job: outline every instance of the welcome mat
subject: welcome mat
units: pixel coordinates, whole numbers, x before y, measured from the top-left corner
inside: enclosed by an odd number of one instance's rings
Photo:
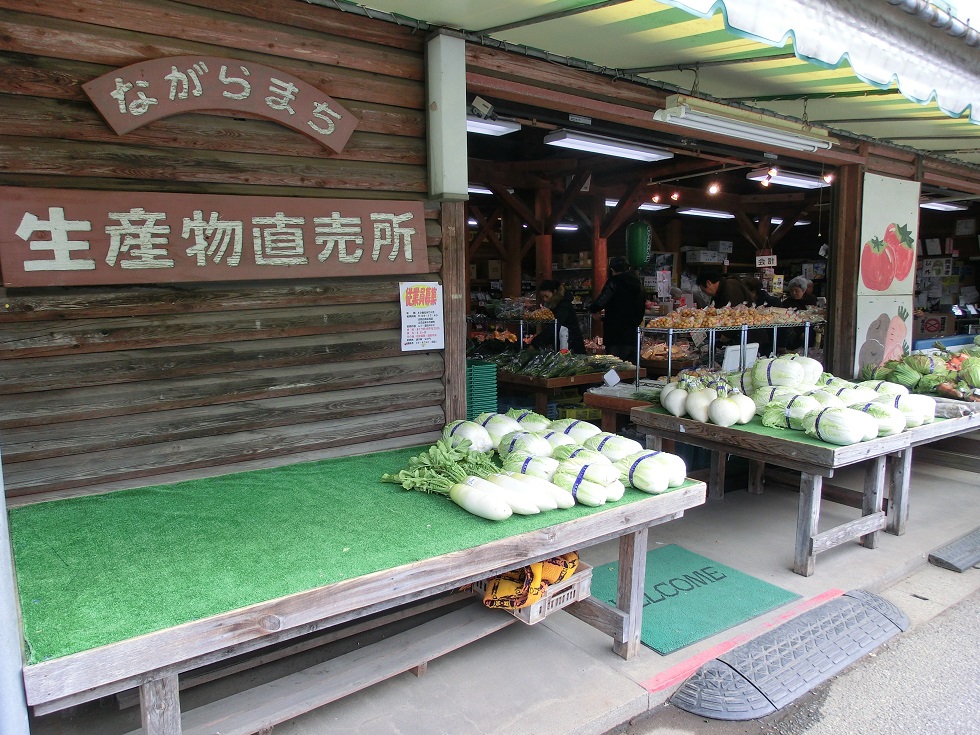
[[[669,545],[647,552],[641,642],[662,655],[666,655],[792,601],[800,596],[675,545]],[[615,605],[617,588],[618,562],[594,567],[591,588],[591,595]]]

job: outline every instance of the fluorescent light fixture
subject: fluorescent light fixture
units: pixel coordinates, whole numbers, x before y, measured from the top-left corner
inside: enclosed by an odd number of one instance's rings
[[[811,189],[824,188],[831,185],[821,177],[770,168],[761,168],[749,172],[745,177],[750,180],[772,183],[796,188]],[[776,173],[772,173],[775,169]]]
[[[708,218],[727,219],[734,219],[735,215],[731,213],[721,211],[696,208],[681,208],[677,210],[677,214],[683,214]]]
[[[642,204],[638,208],[639,210],[650,211],[659,211],[665,209],[670,209],[669,205],[653,203],[651,202]],[[605,199],[605,206],[608,207],[613,208],[617,206],[619,202],[615,199]]]
[[[794,226],[804,226],[812,224],[807,220],[799,220],[794,223]],[[770,219],[771,224],[776,225],[780,225],[783,223],[783,219],[774,217]]]
[[[657,161],[673,158],[674,154],[665,150],[637,143],[567,130],[559,129],[545,136],[543,140],[546,144],[583,151],[643,161]]]
[[[521,130],[521,125],[515,121],[500,119],[486,119],[473,115],[467,115],[466,120],[466,126],[467,132],[496,136],[501,136]]]
[[[571,223],[561,223],[554,226],[555,231],[572,232],[578,231],[579,227],[577,224]]]
[[[471,194],[492,195],[495,193],[487,187],[477,184],[468,184],[467,192]],[[512,194],[514,193],[514,189],[507,187],[506,191]]]
[[[801,124],[684,95],[672,95],[667,98],[667,108],[654,113],[655,120],[687,128],[799,151],[813,151],[830,148],[835,141],[823,131],[811,129],[805,131]]]
[[[968,209],[967,205],[954,202],[932,201],[925,201],[920,203],[920,208],[924,208],[941,211],[964,211]]]
[[[478,224],[477,220],[473,218],[469,218],[467,221],[468,226],[472,227],[476,227]]]

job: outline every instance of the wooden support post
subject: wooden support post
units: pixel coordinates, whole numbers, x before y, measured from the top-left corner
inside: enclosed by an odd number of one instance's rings
[[[828,301],[827,332],[824,343],[828,352],[824,362],[832,374],[845,377],[853,375],[856,350],[857,283],[861,244],[860,238],[864,167],[857,165],[848,165],[838,169],[835,183],[833,205],[836,215],[836,225],[830,247],[828,270],[828,291],[835,296]]]
[[[663,451],[663,440],[660,436],[647,433],[645,437],[646,448],[653,451]]]
[[[506,297],[515,298],[522,296],[522,235],[521,220],[513,211],[508,209],[504,212],[503,223],[503,242],[506,253],[503,269],[502,295]]]
[[[161,679],[153,680],[143,684],[140,688],[140,700],[143,731],[145,735],[181,735],[181,715],[180,711],[178,677],[174,674]]]
[[[553,258],[552,248],[553,242],[552,232],[540,234],[535,238],[536,252],[535,258],[536,268],[535,273],[536,283],[553,278],[552,264]],[[538,188],[535,194],[535,216],[538,222],[548,222],[552,208],[550,188]]]
[[[812,576],[814,572],[814,556],[812,540],[818,529],[823,476],[803,472],[801,475],[794,572],[803,576]]]
[[[465,372],[466,316],[469,294],[467,285],[466,260],[467,245],[463,202],[447,202],[442,205],[443,251],[442,275],[444,299],[445,347],[445,396],[444,407],[446,422],[466,418],[466,376]]]
[[[895,535],[901,535],[905,533],[909,510],[909,494],[911,474],[911,467],[913,448],[908,447],[897,455],[889,455],[888,460],[888,469],[889,491],[886,532]]]
[[[710,478],[708,485],[708,496],[710,500],[722,500],[724,496],[725,488],[726,467],[727,455],[724,451],[712,451],[711,455]]]
[[[411,669],[411,671],[417,678],[423,676],[427,671],[428,661],[424,661],[419,664]]]
[[[867,516],[877,513],[881,513],[884,494],[884,488],[886,473],[886,455],[881,455],[869,461],[866,468],[865,481],[863,495],[862,516]],[[879,531],[874,531],[861,537],[861,544],[867,548],[877,548]]]
[[[747,490],[751,494],[759,495],[763,494],[764,488],[765,463],[758,460],[750,460],[749,465],[748,486]]]
[[[643,608],[643,594],[648,536],[648,528],[645,527],[635,532],[621,537],[619,548],[619,569],[617,595],[617,607],[627,613],[623,635],[614,637],[613,650],[626,660],[633,658],[639,650]]]

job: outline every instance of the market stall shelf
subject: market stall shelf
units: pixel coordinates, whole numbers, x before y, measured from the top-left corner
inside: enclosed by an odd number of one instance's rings
[[[807,577],[813,574],[817,554],[858,537],[866,548],[876,548],[878,541],[878,533],[886,527],[886,517],[882,507],[886,484],[886,457],[909,448],[913,436],[908,432],[843,446],[822,442],[797,431],[772,429],[763,426],[757,416],[748,424],[735,427],[723,427],[686,418],[676,418],[660,408],[634,408],[629,415],[639,430],[652,435],[654,441],[668,439],[706,448],[712,451],[711,474],[708,485],[711,499],[720,499],[724,492],[725,462],[728,454],[744,457],[752,461],[748,492],[760,493],[764,467],[767,463],[801,472],[799,509],[793,570]],[[836,469],[866,461],[861,517],[823,532],[818,531],[823,479],[832,477]],[[902,486],[895,491],[902,495],[907,493],[908,474],[897,478]]]
[[[621,583],[616,607],[587,598],[564,609],[611,635],[616,653],[630,659],[638,649],[648,527],[677,518],[705,500],[706,485],[692,480],[673,491],[655,496],[629,490],[621,501],[594,509],[583,506],[494,523],[469,515],[444,498],[398,489],[379,481],[378,466],[398,467],[414,449],[374,454],[26,506],[11,511],[11,532],[30,659],[23,668],[28,705],[47,713],[138,686],[147,735],[213,732],[215,721],[196,709],[180,714],[178,674],[437,595],[517,567],[610,540],[619,539]],[[426,660],[502,627],[494,616],[511,623],[511,615],[477,608],[454,612],[450,620],[413,634],[410,654],[381,647],[381,662],[350,661],[361,682],[357,687],[335,678],[306,707],[318,706],[403,670],[423,670]],[[231,714],[241,726],[260,721],[265,728],[301,713],[304,704],[286,696],[280,710],[273,697],[243,714],[230,703],[209,709],[224,725]],[[94,562],[68,569],[49,562],[58,555],[58,544],[80,545],[84,538],[91,545]],[[58,599],[59,592],[105,603],[95,614]],[[238,547],[231,557],[220,543],[218,527],[230,525]],[[215,565],[173,558],[185,551],[194,558],[221,559],[221,574],[215,577]],[[183,534],[191,541],[153,544],[154,533]],[[179,524],[165,522],[165,515],[178,496],[182,501]],[[256,587],[262,579],[285,586],[273,596]],[[208,512],[193,513],[194,501],[219,504]],[[127,532],[111,526],[109,518],[130,518]],[[34,541],[60,524],[74,533],[47,534],[44,544]],[[51,582],[51,571],[70,576],[72,585]],[[208,576],[182,578],[191,566]],[[395,553],[395,563],[385,563],[380,553]],[[216,526],[215,533],[201,533],[201,524]],[[90,523],[99,523],[101,534],[88,532]],[[155,570],[172,570],[166,581]]]
[[[637,354],[642,355],[643,338],[647,335],[664,340],[666,348],[664,358],[657,361],[663,364],[663,375],[672,375],[679,372],[674,363],[681,362],[681,369],[698,364],[696,360],[685,359],[677,360],[673,355],[676,338],[684,334],[706,347],[709,368],[715,365],[718,342],[718,332],[727,333],[734,340],[733,344],[739,347],[739,370],[748,367],[747,356],[750,331],[771,330],[773,345],[777,344],[779,330],[787,328],[803,329],[803,355],[809,355],[811,329],[826,324],[821,320],[799,322],[746,324],[736,326],[694,327],[685,328],[679,327],[662,328],[658,327],[637,327]],[[636,378],[637,383],[642,376],[637,373]]]
[[[909,513],[909,494],[911,466],[913,457],[913,448],[922,447],[921,453],[933,461],[975,472],[980,471],[980,411],[963,416],[939,420],[908,430],[910,437],[910,445],[897,454],[888,456],[889,512],[886,531],[901,536],[905,531]],[[971,447],[973,451],[961,451],[952,456],[941,450],[935,450],[924,445],[947,439],[955,439]]]
[[[534,411],[546,416],[549,398],[564,388],[595,385],[603,384],[605,373],[591,373],[561,377],[545,378],[518,374],[500,371],[497,377],[498,386],[508,388],[518,392],[531,393],[534,397],[535,404]],[[647,372],[641,368],[634,370],[620,370],[616,372],[621,380],[632,380],[635,376],[644,377]]]

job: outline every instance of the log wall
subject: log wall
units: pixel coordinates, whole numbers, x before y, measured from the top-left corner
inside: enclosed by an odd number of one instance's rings
[[[444,354],[400,352],[398,276],[365,278],[84,288],[5,289],[0,296],[0,443],[7,494],[13,503],[429,441],[445,421]],[[0,0],[0,185],[39,187],[336,198],[425,199],[427,187],[425,135],[423,37],[399,26],[292,0],[189,0],[37,0],[31,3]],[[335,155],[307,137],[269,121],[217,113],[177,115],[117,137],[90,104],[80,85],[119,67],[158,57],[197,54],[233,58],[278,68],[319,88],[360,118],[345,151]],[[426,230],[430,270],[422,279],[441,280],[442,230],[438,204],[426,204]]]

